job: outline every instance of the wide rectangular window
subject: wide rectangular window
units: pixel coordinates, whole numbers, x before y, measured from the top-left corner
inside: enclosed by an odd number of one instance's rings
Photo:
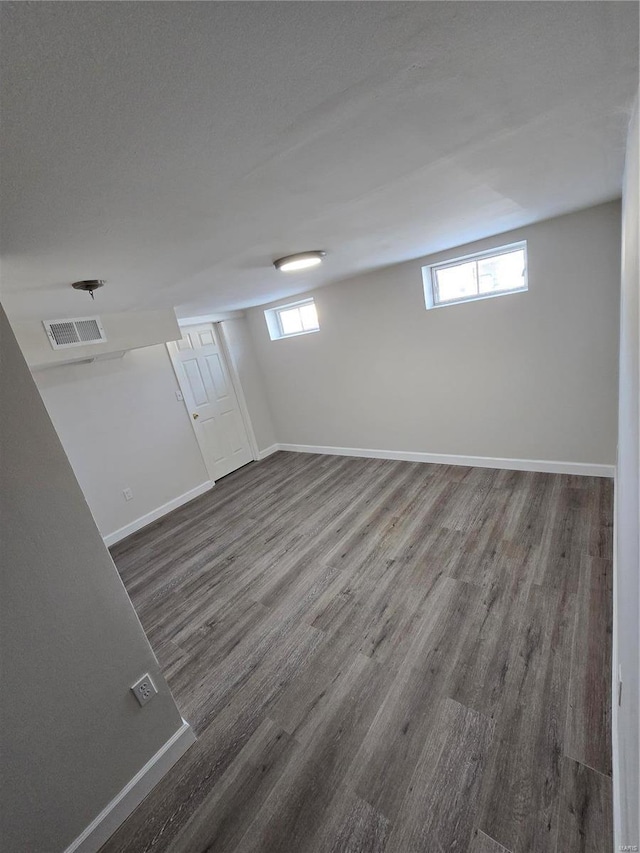
[[[272,340],[319,331],[319,323],[315,304],[313,298],[265,310],[265,314],[270,336]]]
[[[528,290],[526,241],[514,244],[432,265],[423,267],[423,277],[426,307],[432,308]]]

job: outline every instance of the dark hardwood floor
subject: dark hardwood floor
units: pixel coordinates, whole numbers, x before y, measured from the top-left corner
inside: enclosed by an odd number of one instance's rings
[[[280,452],[231,474],[204,496],[112,548],[113,556],[184,716],[194,727],[199,739],[102,850],[116,851],[348,853],[610,853],[612,847],[610,723],[612,482],[604,479]]]

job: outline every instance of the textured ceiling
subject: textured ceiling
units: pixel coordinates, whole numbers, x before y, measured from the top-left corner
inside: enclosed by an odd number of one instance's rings
[[[88,312],[90,301],[67,286],[73,280],[99,277],[109,282],[95,297],[100,312],[175,305],[182,316],[254,305],[373,268],[414,257],[619,196],[628,111],[637,87],[638,4],[621,2],[282,2],[93,2],[13,3],[0,3],[3,28],[2,298],[13,317],[57,317]],[[323,267],[299,276],[276,273],[270,264],[275,257],[310,248],[327,249]]]

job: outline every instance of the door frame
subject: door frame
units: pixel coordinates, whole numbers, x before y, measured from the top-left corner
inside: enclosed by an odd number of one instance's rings
[[[185,321],[178,321],[179,328],[187,330],[192,326],[209,325],[214,326],[214,332],[219,343],[219,347],[226,366],[233,389],[235,393],[241,418],[247,435],[249,447],[254,462],[258,460],[258,448],[243,388],[241,383],[237,366],[233,357],[222,321],[214,321],[206,319],[200,319],[195,317]],[[206,469],[211,474],[195,431],[195,425],[191,418],[181,378],[172,358],[168,342],[166,348],[172,368],[182,394],[184,407],[189,417],[189,421]]]
[[[258,461],[259,455],[257,442],[253,428],[248,407],[238,371],[237,365],[233,356],[225,328],[222,321],[213,322],[220,344],[238,402],[241,415],[247,434],[250,448],[254,461]]]

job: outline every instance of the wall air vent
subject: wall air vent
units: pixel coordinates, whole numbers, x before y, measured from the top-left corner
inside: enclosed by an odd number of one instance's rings
[[[53,349],[58,349],[89,345],[105,342],[107,339],[99,317],[91,317],[46,321],[42,321]]]

